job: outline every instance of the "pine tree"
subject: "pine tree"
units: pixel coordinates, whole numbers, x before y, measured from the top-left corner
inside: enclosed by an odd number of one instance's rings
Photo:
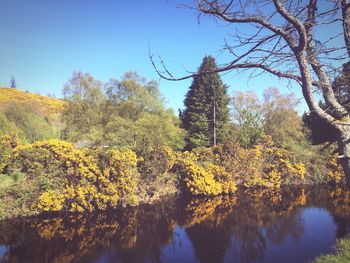
[[[212,73],[208,74],[202,74],[194,77],[192,83],[184,101],[185,107],[184,111],[181,113],[182,127],[187,130],[186,145],[186,149],[190,150],[197,147],[206,147],[215,145],[224,141],[228,137],[229,117],[229,112],[228,108],[229,98],[227,94],[227,86],[224,85],[218,73]],[[198,72],[206,72],[211,71],[217,67],[214,57],[206,56],[198,70]]]
[[[14,77],[15,76],[11,76],[10,83],[10,87],[12,88],[16,88],[17,86],[16,81]]]

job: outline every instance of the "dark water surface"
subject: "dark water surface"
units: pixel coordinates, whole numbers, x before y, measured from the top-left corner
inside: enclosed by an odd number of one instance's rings
[[[260,190],[241,192],[235,197],[218,197],[210,199],[196,199],[186,200],[170,198],[158,205],[127,209],[106,213],[98,213],[91,215],[74,215],[62,217],[19,219],[0,222],[0,262],[82,262],[86,263],[123,262],[247,262],[307,262],[319,254],[331,252],[336,239],[343,237],[350,232],[350,191],[342,188],[325,189],[318,187],[303,189],[287,189],[272,192]]]

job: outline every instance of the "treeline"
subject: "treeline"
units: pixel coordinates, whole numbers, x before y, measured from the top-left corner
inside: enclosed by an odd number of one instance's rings
[[[130,148],[138,152],[143,151],[149,148],[160,146],[168,146],[174,149],[179,150],[184,147],[184,132],[180,127],[179,120],[171,109],[167,109],[164,104],[164,99],[160,93],[157,82],[147,80],[133,72],[125,73],[121,80],[112,79],[107,83],[96,80],[90,75],[79,72],[74,72],[72,77],[65,86],[63,92],[67,104],[62,114],[62,118],[66,126],[62,135],[63,139],[89,146],[108,146],[122,148]]]
[[[81,212],[114,208],[120,205],[134,205],[153,202],[170,193],[176,194],[180,193],[195,196],[214,196],[226,194],[234,194],[238,187],[249,188],[268,188],[278,192],[283,186],[319,183],[338,183],[343,181],[344,177],[330,148],[325,150],[311,144],[308,139],[310,135],[301,118],[294,109],[298,102],[292,94],[281,94],[275,87],[265,90],[262,101],[254,92],[235,92],[233,97],[229,97],[226,86],[217,73],[205,74],[216,67],[213,57],[205,57],[198,71],[202,73],[195,77],[185,99],[185,108],[178,117],[166,107],[156,82],[147,80],[132,72],[126,73],[120,80],[112,79],[105,84],[88,74],[76,71],[64,87],[64,108],[62,112],[63,127],[58,134],[49,119],[26,108],[11,106],[3,109],[4,123],[0,143],[0,217],[9,217],[47,212]]]

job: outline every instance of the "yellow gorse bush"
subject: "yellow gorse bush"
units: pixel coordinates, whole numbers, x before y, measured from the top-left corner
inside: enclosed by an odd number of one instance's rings
[[[114,208],[121,204],[137,205],[145,194],[140,190],[148,183],[150,196],[156,191],[150,182],[160,179],[168,180],[181,190],[195,196],[213,196],[236,193],[238,184],[246,188],[259,187],[278,189],[285,184],[299,184],[303,182],[305,173],[305,166],[301,163],[296,161],[286,149],[268,144],[258,145],[251,149],[246,149],[236,145],[232,148],[228,149],[223,146],[196,149],[191,152],[173,152],[170,148],[162,147],[151,150],[140,158],[131,150],[121,150],[114,148],[76,149],[68,142],[57,140],[47,140],[19,146],[15,139],[5,135],[1,140],[2,149],[7,149],[6,158],[2,157],[1,161],[2,169],[9,175],[19,172],[26,175],[23,179],[30,189],[31,195],[27,205],[38,212],[45,211],[58,211],[81,212]]]
[[[4,135],[0,137],[0,174],[3,173],[5,168],[9,165],[11,158],[12,154],[12,150],[17,147],[20,143],[20,140],[16,134],[12,134],[14,135]]]
[[[103,167],[102,171],[103,177],[107,179],[110,183],[115,185],[115,188],[119,197],[123,199],[123,204],[137,204],[138,200],[136,194],[137,189],[139,181],[139,174],[137,169],[137,165],[138,159],[136,154],[130,149],[123,152],[117,149],[112,149],[103,154],[102,163]]]
[[[39,196],[38,201],[37,208],[42,211],[60,211],[63,209],[64,201],[64,196],[63,194],[58,192],[58,191],[53,190],[50,190],[46,191]]]
[[[74,148],[70,143],[57,140],[48,140],[26,145],[18,146],[13,151],[13,169],[27,173],[28,180],[32,180],[36,178],[43,178],[47,184],[45,187],[47,190],[38,194],[37,202],[32,206],[39,211],[66,211],[75,212],[92,211],[96,209],[104,209],[117,206],[121,198],[127,199],[131,203],[135,202],[135,190],[138,182],[136,165],[137,161],[136,154],[129,150],[124,153],[114,149],[107,152],[107,163],[102,171],[98,165],[100,161],[95,155],[86,150],[79,150]]]
[[[303,163],[298,162],[294,162],[292,156],[285,149],[278,147],[270,147],[265,149],[265,154],[264,177],[264,186],[271,187],[279,188],[283,184],[287,184],[300,183],[304,181],[306,169]]]
[[[340,181],[344,180],[345,176],[342,170],[341,166],[339,162],[338,157],[335,153],[329,160],[327,166],[329,170],[329,171],[327,174],[327,178],[330,182],[337,183],[342,182]]]
[[[226,172],[224,168],[209,162],[200,163],[198,160],[198,155],[186,152],[182,154],[178,154],[177,160],[175,162],[173,169],[181,178],[183,183],[184,189],[194,195],[206,195],[213,196],[221,194],[225,194],[234,193],[237,189],[235,184],[232,180],[231,176]]]

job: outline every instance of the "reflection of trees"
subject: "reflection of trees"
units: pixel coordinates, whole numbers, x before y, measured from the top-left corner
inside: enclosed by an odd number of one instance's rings
[[[110,262],[159,262],[162,257],[162,247],[166,244],[172,244],[174,231],[176,224],[186,228],[186,232],[192,243],[195,254],[200,262],[223,262],[227,253],[233,253],[233,258],[239,262],[250,262],[263,258],[269,243],[279,244],[285,241],[287,236],[297,240],[303,232],[300,207],[309,206],[326,207],[332,215],[337,226],[337,236],[341,237],[350,232],[350,189],[335,187],[331,189],[282,189],[278,191],[258,190],[240,191],[234,196],[221,196],[213,198],[182,200],[171,199],[158,205],[141,207],[130,209],[123,209],[117,212],[101,213],[86,215],[72,215],[63,217],[24,219],[0,222],[0,243],[9,246],[8,252],[0,262],[8,262],[12,263],[23,262],[92,262],[103,256]]]
[[[262,258],[266,249],[267,239],[275,243],[281,243],[289,234],[298,237],[302,233],[303,229],[295,226],[301,226],[300,217],[296,212],[298,207],[305,204],[305,192],[301,189],[295,189],[293,190],[287,189],[276,191],[270,191],[266,190],[256,190],[249,193],[241,193],[246,197],[244,202],[240,202],[236,210],[241,212],[235,214],[232,218],[233,232],[236,241],[235,248],[239,250],[235,251],[241,262],[250,262]],[[262,228],[266,228],[266,233],[263,232]],[[294,226],[289,229],[288,226]]]
[[[235,253],[240,262],[250,262],[263,257],[266,246],[267,239],[275,243],[280,243],[289,235],[296,239],[303,233],[302,224],[300,218],[300,213],[297,213],[297,208],[306,204],[306,195],[303,189],[271,191],[264,189],[265,190],[251,190],[239,193],[236,198],[222,197],[218,197],[211,199],[191,200],[185,208],[186,212],[182,224],[188,228],[187,232],[192,242],[197,256],[200,262],[222,262],[231,242]],[[266,228],[266,233],[263,233],[262,228]]]
[[[218,196],[218,197],[202,199],[191,199],[184,207],[183,217],[178,220],[188,229],[186,231],[193,245],[195,253],[200,262],[206,263],[215,262],[223,262],[225,254],[230,244],[230,240],[231,232],[227,231],[225,222],[226,222],[235,209],[237,198],[234,196]]]
[[[279,218],[276,219],[273,225],[271,225],[267,226],[266,233],[267,238],[276,244],[279,244],[283,242],[286,236],[290,236],[295,240],[297,240],[304,231],[303,225],[301,219],[300,221],[301,215],[300,210],[299,210],[294,213],[292,213],[289,217]]]
[[[327,209],[333,218],[335,224],[337,228],[336,233],[336,238],[341,238],[347,235],[350,231],[350,190],[347,186],[335,185],[324,188],[319,187],[317,188],[313,188],[308,194],[310,201],[308,205],[323,207]]]
[[[231,233],[225,229],[224,225],[212,225],[204,223],[202,224],[198,224],[191,227],[186,230],[189,237],[192,242],[196,256],[200,262],[205,263],[210,263],[215,262],[219,263],[224,262],[224,258],[227,250],[231,243]]]
[[[333,217],[334,222],[337,226],[336,234],[337,238],[341,238],[347,235],[350,231],[350,190],[346,187],[336,186],[329,190],[328,192],[330,200],[330,204],[328,208]]]
[[[147,258],[155,261],[159,261],[161,250],[161,245],[172,242],[172,236],[175,225],[169,213],[173,212],[174,203],[166,209],[159,205],[151,210],[146,207],[135,209],[125,209],[120,212],[95,214],[87,216],[81,215],[73,215],[65,217],[47,218],[46,219],[38,218],[33,219],[2,222],[0,225],[0,243],[11,247],[5,256],[3,262],[92,262],[98,259],[103,251],[111,251],[110,256],[117,256],[120,262],[145,262]],[[116,259],[111,259],[111,261],[116,261]]]

